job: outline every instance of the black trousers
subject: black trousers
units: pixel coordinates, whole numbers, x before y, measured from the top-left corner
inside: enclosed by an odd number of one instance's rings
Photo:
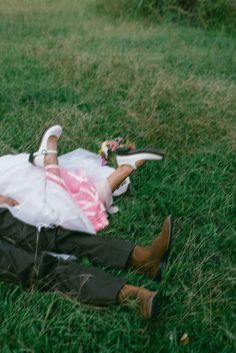
[[[114,276],[98,268],[92,267],[85,267],[75,262],[67,261],[59,259],[47,253],[49,252],[64,253],[74,255],[78,258],[85,256],[90,259],[93,264],[102,266],[122,269],[126,268],[130,255],[134,249],[134,244],[122,240],[103,237],[86,233],[72,231],[64,229],[60,227],[51,228],[43,228],[39,231],[35,227],[28,225],[13,217],[8,210],[2,208],[0,211],[0,279],[13,283],[19,283],[24,287],[31,287],[33,284],[43,290],[58,290],[75,298],[82,302],[100,305],[105,305],[117,302],[117,296],[120,290],[125,285],[125,280]]]

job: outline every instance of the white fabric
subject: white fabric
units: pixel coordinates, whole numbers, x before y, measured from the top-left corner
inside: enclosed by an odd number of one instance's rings
[[[96,233],[90,221],[80,208],[60,186],[50,181],[46,181],[44,169],[36,167],[28,162],[29,154],[23,153],[16,155],[7,155],[0,158],[0,195],[8,196],[19,202],[18,206],[11,207],[7,205],[0,205],[0,207],[7,207],[14,216],[27,223],[35,226],[39,228],[43,226],[49,227],[55,225],[59,225],[67,229],[83,231],[95,234]],[[96,181],[106,179],[114,170],[112,167],[101,167],[100,157],[93,153],[82,149],[78,149],[74,151],[64,155],[59,158],[59,164],[66,169],[73,171],[80,167],[84,169],[88,175],[93,176]],[[125,189],[119,192],[123,193]]]
[[[87,175],[95,177],[97,181],[102,180],[107,178],[111,175],[114,170],[112,167],[106,166],[101,167],[101,160],[98,155],[94,153],[81,148],[78,149],[61,156],[59,159],[60,163],[64,168],[72,171],[79,167],[86,171]],[[130,183],[130,178],[128,177],[117,190],[116,189],[112,196],[119,196],[127,191],[128,187]]]

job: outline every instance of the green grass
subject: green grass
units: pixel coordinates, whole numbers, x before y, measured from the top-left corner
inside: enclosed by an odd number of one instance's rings
[[[1,154],[32,151],[42,129],[52,123],[61,123],[65,128],[60,144],[60,153],[82,146],[95,152],[102,141],[119,135],[136,142],[138,146],[155,145],[165,150],[168,155],[163,163],[149,163],[133,176],[130,193],[116,201],[121,211],[110,219],[110,226],[103,231],[104,236],[117,236],[146,245],[160,229],[164,217],[170,213],[176,217],[176,236],[168,269],[161,284],[157,285],[145,277],[130,272],[117,274],[126,277],[130,283],[153,289],[161,289],[165,295],[162,313],[156,327],[151,327],[129,306],[104,309],[92,308],[60,297],[56,294],[42,294],[36,291],[29,292],[1,283],[0,338],[1,353],[24,352],[71,352],[75,353],[108,352],[155,352],[232,353],[236,347],[235,257],[236,235],[234,224],[235,167],[236,49],[236,34],[222,31],[211,31],[168,23],[152,24],[139,20],[115,19],[96,11],[96,0],[5,1],[0,0],[0,142]],[[190,343],[184,347],[179,345],[179,338],[185,332],[189,333]]]

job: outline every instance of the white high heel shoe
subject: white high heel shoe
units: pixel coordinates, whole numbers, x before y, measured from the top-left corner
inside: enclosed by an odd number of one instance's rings
[[[117,150],[116,152],[117,156],[116,157],[117,163],[119,166],[124,165],[130,165],[135,171],[137,168],[136,162],[140,160],[146,160],[144,161],[151,160],[156,160],[158,161],[163,159],[164,157],[164,153],[157,149],[151,148],[145,148],[147,149],[134,150],[126,151],[128,150],[121,151],[123,150]]]
[[[59,139],[61,135],[62,131],[62,127],[59,125],[55,125],[46,129],[41,138],[38,150],[36,152],[32,152],[29,157],[29,162],[39,167],[44,167],[44,159],[47,154],[57,154],[57,150],[52,150],[47,148],[47,144],[49,137],[54,136],[55,136]]]

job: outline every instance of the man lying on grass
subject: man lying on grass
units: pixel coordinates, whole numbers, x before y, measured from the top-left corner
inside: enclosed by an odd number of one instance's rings
[[[160,233],[149,246],[141,246],[119,239],[108,238],[78,231],[67,230],[58,226],[53,228],[43,228],[39,231],[36,227],[26,224],[12,216],[8,209],[3,207],[0,211],[0,279],[7,282],[20,284],[25,288],[37,288],[44,291],[59,291],[83,303],[98,305],[108,305],[118,303],[123,303],[129,299],[136,299],[137,308],[144,318],[153,320],[157,317],[160,309],[160,294],[156,291],[150,291],[142,287],[138,287],[127,284],[124,279],[115,277],[109,273],[95,267],[84,267],[75,261],[67,260],[54,256],[51,252],[74,255],[78,259],[85,256],[95,265],[99,265],[110,268],[125,269],[131,268],[140,273],[145,274],[156,281],[161,279],[163,269],[166,265],[170,251],[173,231],[172,216],[166,217]],[[0,201],[12,206],[18,203],[14,200],[0,195]]]

